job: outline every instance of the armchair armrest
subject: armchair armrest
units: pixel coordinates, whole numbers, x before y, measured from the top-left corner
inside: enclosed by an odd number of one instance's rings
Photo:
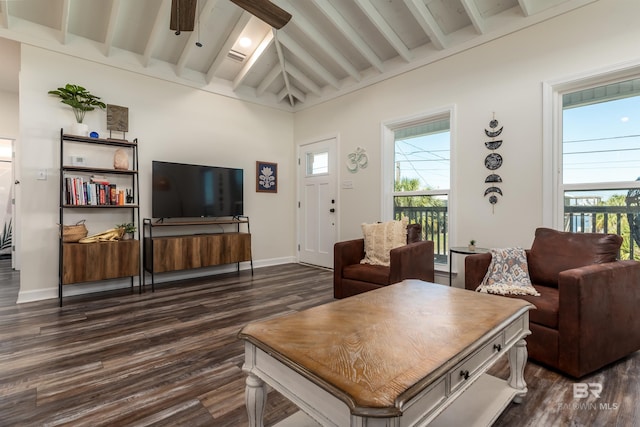
[[[342,269],[348,265],[359,264],[361,259],[364,258],[364,239],[354,239],[336,243],[333,247],[333,279],[334,287],[339,288],[342,286]]]
[[[640,263],[635,261],[618,261],[591,265],[560,272],[558,281],[559,299],[559,368],[576,377],[581,376],[640,349],[640,317],[635,313],[640,303]]]
[[[465,288],[469,290],[475,290],[480,285],[488,270],[492,257],[491,253],[484,253],[480,254],[473,254],[465,256]]]
[[[342,266],[357,264],[364,258],[364,239],[355,239],[352,240],[335,243],[334,248],[334,270],[342,272]]]
[[[390,283],[398,283],[405,279],[417,279],[430,282],[434,282],[434,245],[433,241],[419,241],[390,250]]]

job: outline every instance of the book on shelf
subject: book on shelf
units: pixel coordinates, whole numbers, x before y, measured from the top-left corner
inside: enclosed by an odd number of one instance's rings
[[[90,181],[91,183],[108,185],[110,184],[109,180],[104,176],[100,175],[93,175],[90,177]]]
[[[125,191],[114,184],[102,180],[101,177],[96,178],[93,176],[87,180],[87,177],[77,176],[65,176],[63,180],[63,187],[62,191],[63,199],[63,204],[74,206],[105,206],[124,205],[124,195]]]

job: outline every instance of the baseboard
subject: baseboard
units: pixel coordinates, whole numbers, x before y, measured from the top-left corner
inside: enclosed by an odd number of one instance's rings
[[[228,264],[220,266],[190,270],[183,270],[174,272],[160,273],[156,274],[155,279],[156,284],[181,280],[205,277],[221,274],[236,272],[236,264]],[[291,263],[296,263],[296,257],[283,257],[281,258],[276,258],[253,261],[253,267],[256,268],[266,267]],[[251,269],[251,262],[240,262],[240,271],[246,271]],[[150,285],[150,274],[146,272],[146,286]]]
[[[254,268],[265,267],[293,263],[297,263],[297,258],[293,256],[288,257],[284,257],[268,259],[254,261]],[[249,264],[248,262],[244,264]]]
[[[56,298],[58,293],[58,287],[51,288],[41,289],[30,291],[25,291],[19,290],[18,297],[16,303],[18,304],[38,301]]]
[[[131,284],[130,279],[107,281],[83,284],[76,284],[63,287],[64,297],[80,295],[113,290],[130,288]],[[28,291],[19,290],[17,304],[58,298],[58,288],[57,287]],[[134,287],[138,286],[137,277],[134,280]]]
[[[187,270],[176,272],[157,274],[155,278],[156,284],[161,283],[179,280],[204,277],[232,272],[236,271],[236,264],[230,264],[207,269]],[[125,289],[130,287],[130,279],[119,279],[116,281],[110,281],[98,282],[87,284],[77,284],[64,286],[64,297],[80,295],[113,290],[120,289]],[[17,303],[25,303],[58,298],[58,287],[25,291],[19,290]],[[295,257],[283,257],[253,261],[253,269],[257,268],[294,263],[298,262]],[[242,262],[240,265],[240,271],[250,270],[251,266],[250,262]],[[146,272],[147,284],[150,285],[150,275]],[[137,277],[134,281],[134,287],[138,287]]]

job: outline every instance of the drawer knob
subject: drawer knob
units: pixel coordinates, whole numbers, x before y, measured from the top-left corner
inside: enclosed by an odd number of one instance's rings
[[[469,377],[469,371],[467,370],[464,370],[460,371],[460,376],[464,378],[466,381]]]
[[[494,344],[494,347],[493,345],[494,350],[499,351],[497,352],[501,351],[502,347],[501,344]]]

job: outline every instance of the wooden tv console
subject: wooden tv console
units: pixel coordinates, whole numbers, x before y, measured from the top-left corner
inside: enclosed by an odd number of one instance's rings
[[[145,276],[146,271],[151,274],[151,281],[152,291],[155,291],[155,273],[210,267],[219,265],[236,263],[239,272],[239,263],[247,261],[251,262],[251,271],[253,275],[253,264],[251,250],[251,237],[248,217],[236,217],[231,219],[196,221],[164,222],[160,221],[153,222],[151,218],[144,218],[143,223],[144,230],[143,267],[143,286],[146,285]],[[219,226],[219,232],[199,232],[175,235],[154,233],[154,229],[167,230],[171,227],[187,227],[185,226],[198,227],[198,231],[204,227]],[[246,225],[247,232],[240,232],[240,225]],[[235,231],[228,231],[224,226],[235,226]]]

